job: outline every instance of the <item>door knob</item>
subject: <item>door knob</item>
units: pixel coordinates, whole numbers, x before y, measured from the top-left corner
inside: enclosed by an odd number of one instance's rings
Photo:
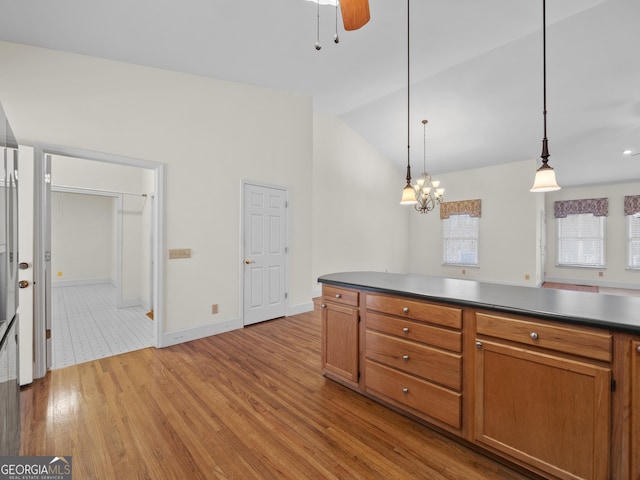
[[[18,282],[19,289],[20,288],[25,288],[29,286],[29,282],[26,280],[22,280]]]
[[[254,263],[252,260],[248,259],[246,259],[245,262],[245,264],[250,265],[248,264]]]
[[[29,264],[26,262],[20,262],[19,265],[19,269],[24,270],[29,268]]]

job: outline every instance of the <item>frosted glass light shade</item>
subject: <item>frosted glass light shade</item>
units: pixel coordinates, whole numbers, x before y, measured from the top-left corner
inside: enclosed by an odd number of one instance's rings
[[[555,191],[561,189],[561,187],[557,183],[554,169],[545,164],[543,165],[537,170],[534,182],[534,184],[529,191],[538,193]]]
[[[402,198],[400,204],[403,205],[413,205],[418,203],[416,199],[416,193],[413,187],[408,184],[403,189],[402,194]]]

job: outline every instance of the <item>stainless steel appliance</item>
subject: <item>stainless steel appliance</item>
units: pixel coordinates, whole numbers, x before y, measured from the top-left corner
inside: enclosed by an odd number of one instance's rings
[[[18,177],[18,146],[1,104],[0,105],[0,160],[2,164],[0,168],[0,456],[18,455],[20,447],[20,393],[18,369],[18,319],[17,312],[18,300],[17,281],[18,267],[18,220],[17,199]]]

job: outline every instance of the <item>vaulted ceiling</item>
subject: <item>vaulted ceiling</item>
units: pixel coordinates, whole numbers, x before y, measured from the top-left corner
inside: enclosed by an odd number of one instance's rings
[[[304,0],[111,0],[107,2],[80,0],[0,0],[0,40],[20,43],[244,83],[313,96],[315,111],[339,116],[393,162],[406,166],[407,104],[407,3],[400,0],[370,0],[371,21],[358,31],[345,32],[339,23],[339,44],[334,43],[336,7],[320,5],[320,50],[316,50],[317,4]],[[421,171],[423,155],[422,119],[427,119],[427,168],[437,174],[540,157],[542,133],[542,0],[411,0],[411,146],[414,171]],[[640,155],[622,155],[626,148],[640,154],[640,0],[547,0],[547,88],[550,164],[556,168],[559,182],[564,186],[640,181]]]

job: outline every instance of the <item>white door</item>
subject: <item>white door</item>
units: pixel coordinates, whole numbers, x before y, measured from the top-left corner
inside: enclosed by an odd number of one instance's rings
[[[244,227],[243,308],[244,326],[284,316],[286,309],[286,190],[245,183],[244,188],[244,200],[243,223]]]

